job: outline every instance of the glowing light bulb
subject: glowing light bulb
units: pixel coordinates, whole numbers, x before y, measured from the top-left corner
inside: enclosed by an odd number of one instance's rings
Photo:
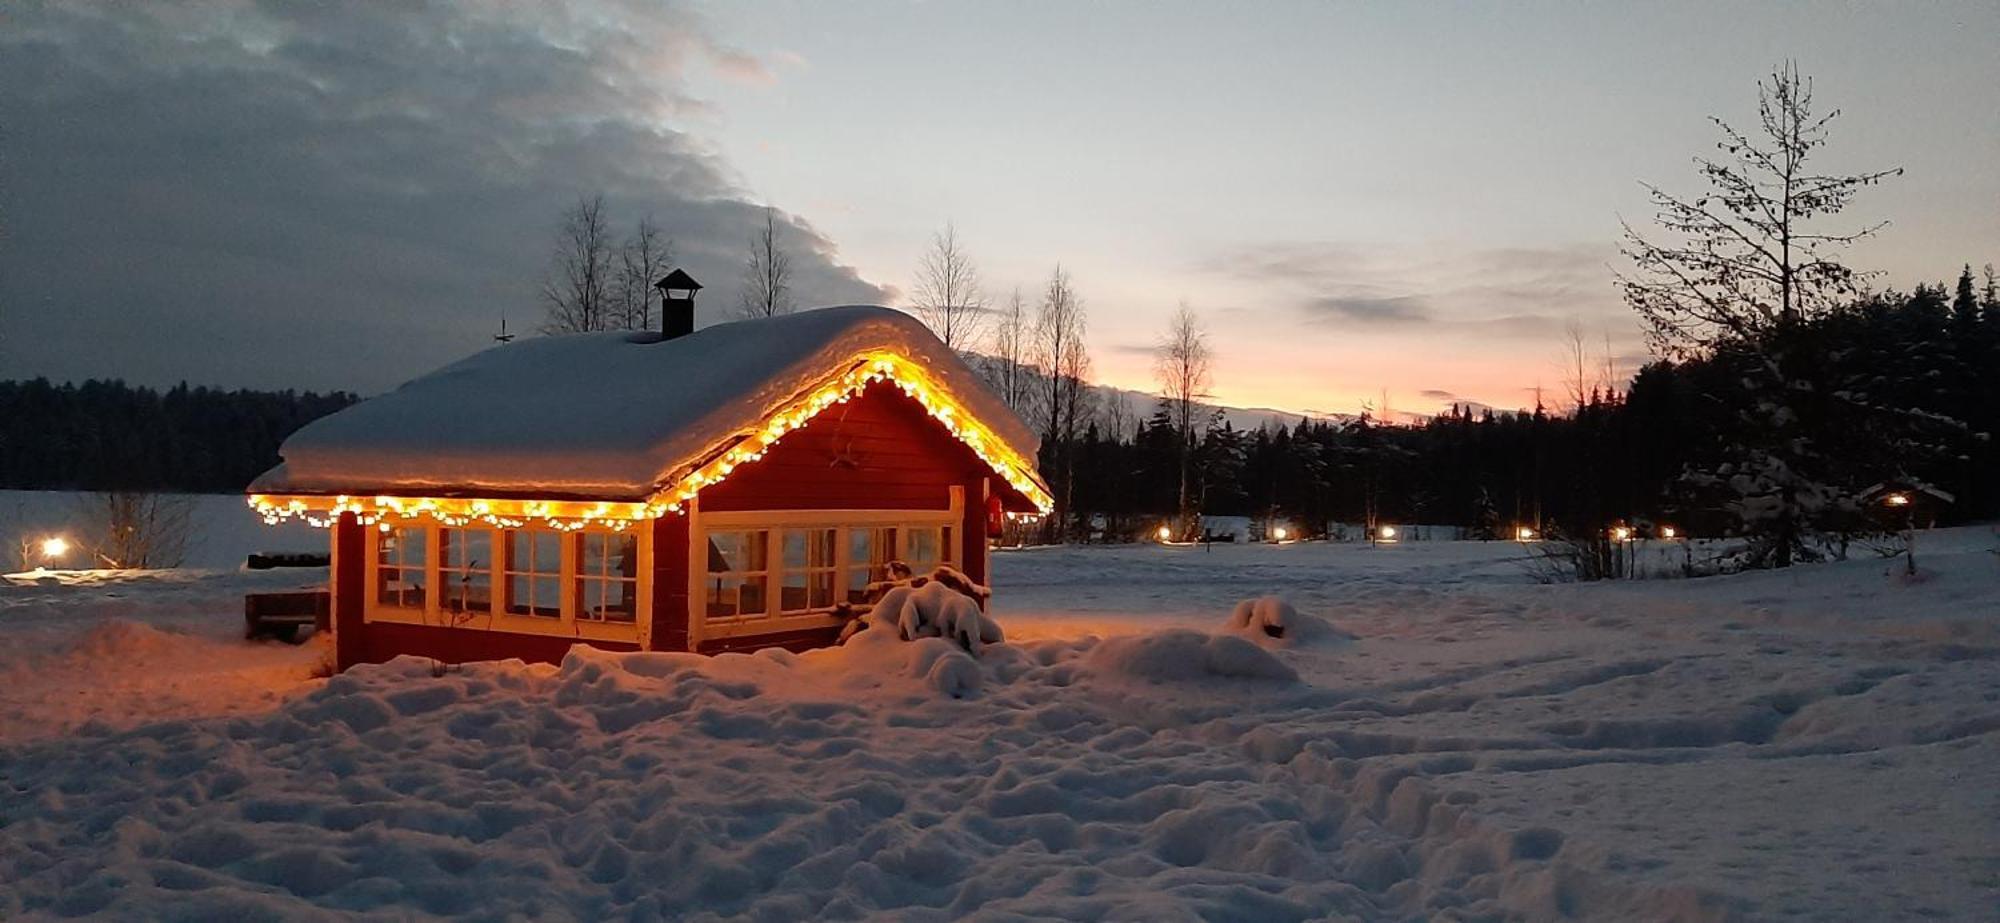
[[[1380,537],[1386,540],[1391,540],[1395,538],[1397,534],[1395,526],[1385,525],[1380,527],[1379,531]]]
[[[1281,526],[1274,529],[1274,538],[1280,542],[1285,541],[1288,537],[1288,530]]]
[[[53,562],[65,556],[70,549],[70,544],[64,537],[54,536],[43,540],[40,545],[41,555],[48,561]]]
[[[1156,536],[1160,542],[1166,542],[1170,540],[1172,533],[1170,527],[1166,525],[1161,525],[1156,532]]]
[[[1630,528],[1621,526],[1612,529],[1611,534],[1615,541],[1625,541],[1631,538],[1632,532]]]
[[[1529,541],[1535,538],[1535,530],[1525,526],[1517,528],[1517,539],[1520,541]]]
[[[1662,538],[1671,540],[1677,536],[1677,532],[1675,528],[1670,526],[1662,526],[1660,529],[1660,534]]]
[[[1910,503],[1910,499],[1908,495],[1901,493],[1893,493],[1885,496],[1885,504],[1892,506],[1905,506]]]

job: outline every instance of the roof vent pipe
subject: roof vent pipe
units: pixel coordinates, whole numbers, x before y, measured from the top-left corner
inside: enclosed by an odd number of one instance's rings
[[[662,331],[664,339],[671,340],[691,333],[694,325],[694,304],[696,293],[703,287],[682,269],[677,268],[654,284],[661,294],[662,304]]]

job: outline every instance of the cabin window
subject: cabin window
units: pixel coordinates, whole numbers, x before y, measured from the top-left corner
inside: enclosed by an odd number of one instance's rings
[[[951,543],[952,531],[951,526],[911,526],[902,529],[902,545],[899,558],[909,565],[915,575],[926,575],[942,564],[952,563]]]
[[[634,623],[637,615],[638,552],[636,535],[628,532],[608,533],[587,533],[577,534],[578,598],[577,620],[594,622]]]
[[[727,627],[726,635],[804,625],[806,619],[826,618],[843,605],[865,610],[880,594],[870,590],[894,578],[887,566],[894,561],[906,562],[914,576],[926,576],[942,564],[954,564],[959,554],[953,546],[956,513],[912,512],[909,519],[872,511],[861,513],[861,522],[844,522],[841,512],[777,511],[760,515],[730,512],[704,531],[706,555],[702,599],[696,601],[700,619]],[[772,624],[768,629],[755,628],[758,619]]]
[[[439,533],[439,573],[441,608],[447,612],[463,614],[492,612],[493,562],[494,536],[490,529],[440,528]]]
[[[887,527],[858,527],[846,530],[848,535],[845,598],[849,603],[858,604],[869,602],[868,586],[872,583],[887,580],[886,565],[893,557],[895,530]]]
[[[552,531],[508,530],[506,534],[506,557],[503,572],[506,591],[506,611],[510,614],[555,620],[561,618],[561,535]]]
[[[379,535],[377,546],[377,604],[386,607],[422,609],[426,603],[428,532],[427,527],[395,527]]]
[[[639,531],[504,529],[441,525],[401,525],[371,533],[374,595],[367,619],[463,627],[629,641],[638,636],[643,594],[641,555],[646,542]]]
[[[734,531],[713,531],[708,533],[707,590],[706,614],[709,619],[727,619],[760,616],[768,612],[767,593],[769,575],[768,530],[738,530]]]
[[[813,528],[809,529],[787,529],[782,532],[782,557],[783,579],[780,601],[780,612],[793,613],[829,609],[833,606],[836,571],[835,542],[838,530],[832,528]]]

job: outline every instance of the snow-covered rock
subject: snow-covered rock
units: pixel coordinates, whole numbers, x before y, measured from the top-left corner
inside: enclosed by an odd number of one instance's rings
[[[1224,626],[1225,630],[1263,645],[1288,647],[1312,645],[1321,646],[1352,641],[1354,637],[1319,617],[1299,614],[1289,601],[1275,594],[1238,601]]]

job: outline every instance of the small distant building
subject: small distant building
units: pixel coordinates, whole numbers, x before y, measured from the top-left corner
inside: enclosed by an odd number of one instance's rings
[[[303,427],[281,446],[282,463],[253,482],[249,502],[269,523],[298,517],[331,530],[333,631],[338,669],[410,653],[449,662],[509,658],[554,662],[578,642],[611,649],[706,652],[828,644],[893,559],[922,571],[949,563],[978,583],[988,583],[987,534],[1009,514],[1045,514],[1052,500],[1033,463],[1038,440],[950,350],[915,319],[888,308],[850,305],[691,330],[692,293],[663,321],[664,333],[610,332],[527,339],[487,350]]]

